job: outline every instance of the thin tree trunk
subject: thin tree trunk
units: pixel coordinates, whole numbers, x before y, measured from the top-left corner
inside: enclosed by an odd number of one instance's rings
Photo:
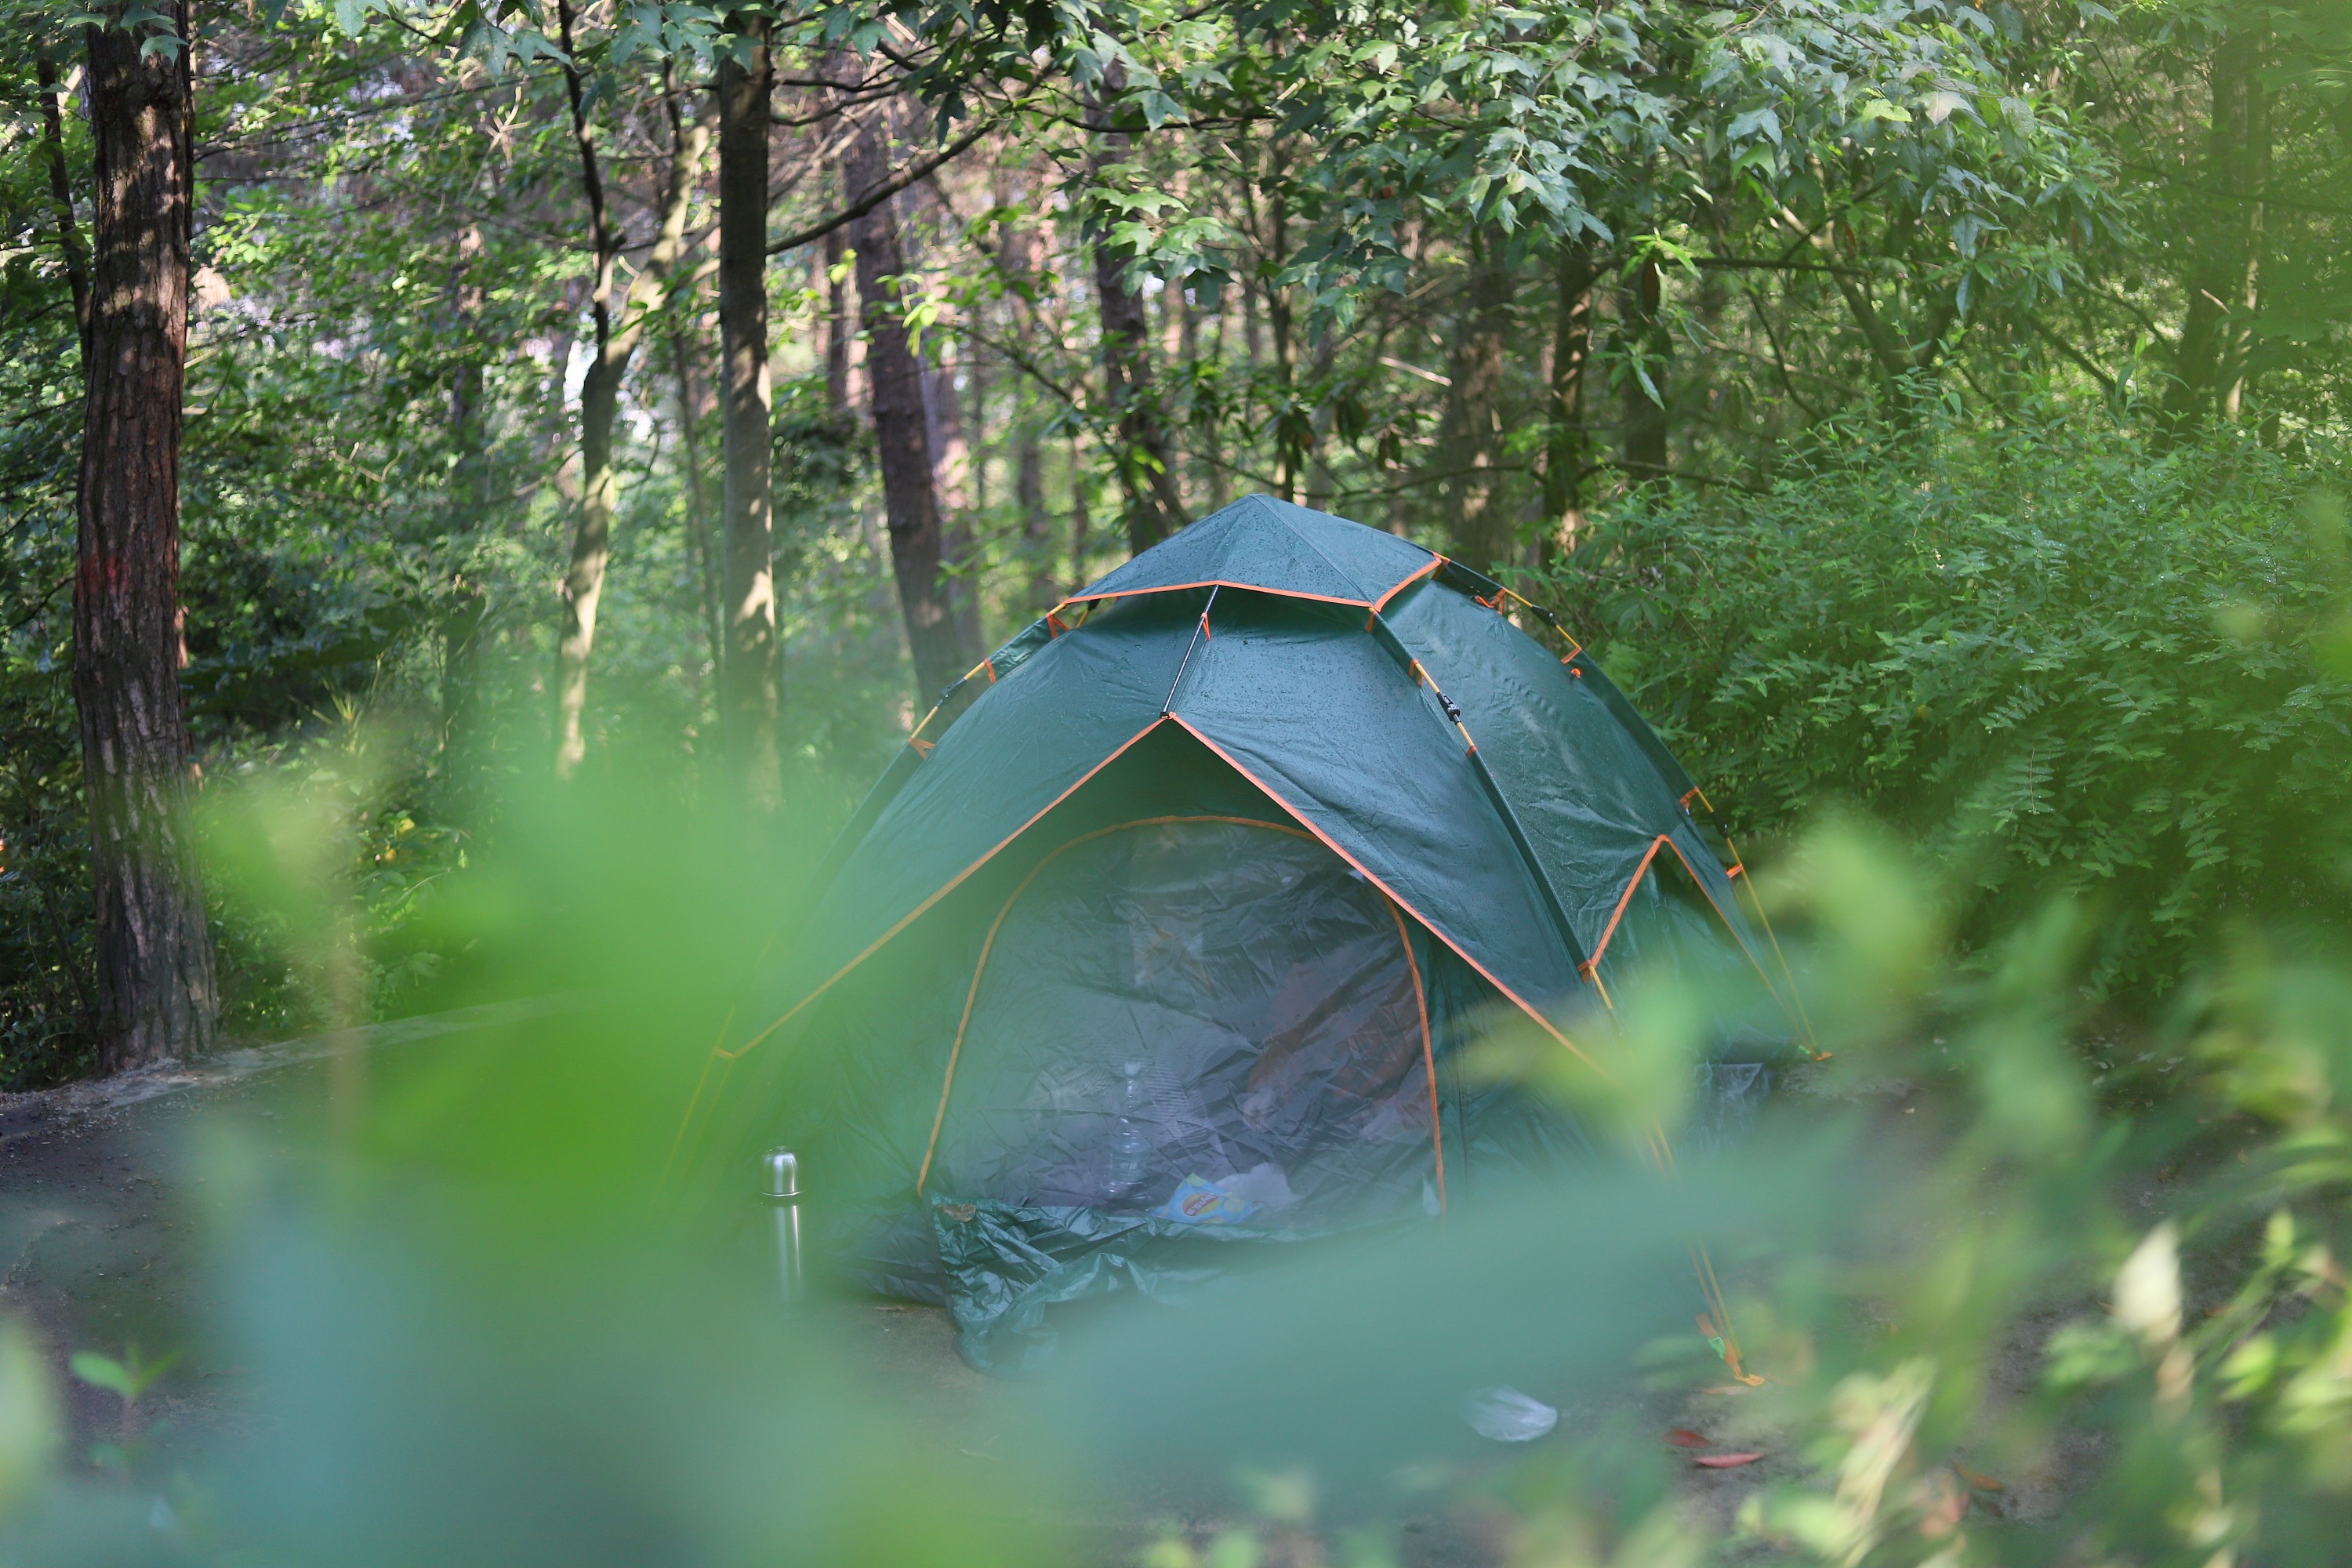
[[[1293,314],[1287,289],[1270,276],[1265,278],[1267,321],[1280,401],[1275,421],[1279,479],[1284,499],[1296,502],[1299,498],[1305,445],[1296,405],[1296,353]],[[1269,148],[1269,183],[1267,195],[1267,226],[1271,249],[1277,265],[1289,255],[1287,206],[1285,163],[1278,142]]]
[[[1032,611],[1042,613],[1059,600],[1053,571],[1052,519],[1045,491],[1043,445],[1034,419],[1023,419],[1017,441],[1015,470],[1015,496],[1023,521],[1023,548],[1027,565],[1026,604]]]
[[[1544,480],[1545,530],[1542,541],[1542,562],[1574,551],[1585,521],[1584,470],[1589,462],[1590,440],[1584,427],[1584,390],[1592,342],[1592,289],[1598,274],[1588,248],[1581,244],[1562,245],[1555,259],[1556,313],[1550,381],[1549,431],[1546,444]]]
[[[723,57],[717,76],[719,123],[719,308],[722,350],[724,560],[722,609],[726,635],[719,706],[723,747],[740,797],[756,815],[772,816],[782,807],[777,741],[780,689],[772,564],[771,390],[765,268],[772,73],[766,18],[746,11],[730,24],[745,40],[748,58]]]
[[[1214,418],[1196,423],[1195,429],[1202,456],[1207,510],[1212,512],[1223,509],[1230,500],[1230,479],[1224,455],[1223,418]],[[1231,311],[1222,299],[1217,311],[1210,360],[1222,373],[1227,363],[1227,340]],[[1245,286],[1242,290],[1245,300],[1249,297]]]
[[[1636,266],[1623,291],[1623,325],[1621,335],[1636,374],[1628,374],[1623,393],[1623,459],[1636,483],[1663,481],[1668,472],[1669,453],[1667,408],[1669,349],[1662,316],[1662,274],[1655,261],[1645,259]]]
[[[446,538],[460,552],[444,590],[440,607],[442,813],[448,825],[470,831],[480,827],[480,745],[483,739],[481,646],[488,603],[480,581],[468,571],[464,547],[482,526],[488,510],[489,482],[483,366],[478,345],[487,293],[476,272],[483,245],[479,226],[468,224],[458,235],[451,290],[453,339],[461,346],[451,376],[449,396],[451,438],[455,455]]]
[[[1069,441],[1071,474],[1071,518],[1070,552],[1072,595],[1083,590],[1092,579],[1090,562],[1093,548],[1088,477],[1080,437],[1073,430]]]
[[[584,755],[583,716],[587,679],[617,499],[618,473],[614,459],[614,435],[619,395],[646,321],[683,247],[685,225],[709,131],[699,119],[690,128],[674,119],[670,165],[661,227],[645,267],[615,300],[618,261],[626,238],[610,217],[580,71],[567,66],[566,83],[596,260],[592,311],[596,348],[582,386],[582,499],[564,587],[557,677],[557,773],[566,778],[575,773]],[[558,0],[560,28],[566,55],[574,53],[570,0]]]
[[[851,346],[855,333],[846,300],[847,279],[843,264],[846,260],[848,239],[845,228],[836,227],[824,236],[823,246],[826,300],[824,357],[829,408],[837,416],[846,415],[851,407],[850,381]]]
[[[1245,363],[1254,372],[1264,359],[1260,305],[1260,289],[1254,270],[1243,272],[1237,282],[1243,296],[1244,316],[1244,342]]]
[[[1015,421],[1014,497],[1022,519],[1023,551],[1027,571],[1025,600],[1028,609],[1041,614],[1061,598],[1055,583],[1053,520],[1045,490],[1043,437],[1038,417],[1023,408],[1017,382],[1013,414]],[[1003,228],[1000,257],[1006,276],[1017,284],[1034,288],[1040,267],[1038,235],[1028,222],[1013,222]],[[1008,311],[1007,331],[1026,349],[1030,343],[1034,313],[1015,306]],[[995,195],[999,206],[1013,205],[1011,191],[1001,189]]]
[[[894,200],[882,201],[850,228],[866,340],[866,379],[883,484],[894,574],[919,696],[928,701],[964,672],[978,655],[962,644],[943,573],[944,547],[921,365],[912,349],[897,294],[906,266]],[[856,202],[889,177],[887,116],[882,110],[867,109],[843,157],[845,192]]]
[[[2248,297],[2259,280],[2259,259],[2264,216],[2261,203],[2242,204],[2235,198],[2256,185],[2256,169],[2269,163],[2268,110],[2258,76],[2263,40],[2253,31],[2231,35],[2218,47],[2209,68],[2210,103],[2203,175],[2208,189],[2226,195],[2205,211],[2200,240],[2192,240],[2188,306],[2175,353],[2175,375],[2163,402],[2168,427],[2175,435],[2191,432],[2225,405],[2231,414],[2243,381],[2235,369],[2244,362],[2235,351],[2247,336]]]
[[[709,668],[715,681],[724,661],[724,626],[720,609],[722,587],[716,542],[713,539],[707,476],[700,447],[701,421],[708,410],[693,374],[692,357],[687,332],[682,326],[673,326],[670,340],[681,430],[680,455],[687,488],[688,510],[687,528],[689,558],[696,575],[697,603],[704,628]]]
[[[210,1048],[218,1016],[214,955],[188,812],[193,773],[180,692],[179,485],[193,216],[193,83],[188,6],[179,0],[168,23],[121,26],[122,6],[87,30],[96,197],[84,437],[79,480],[73,686],[82,745],[96,914],[100,1066],[109,1073]]]
[[[964,428],[964,503],[974,517],[988,517],[988,352],[975,340],[957,354],[957,361],[972,390],[966,406],[971,416]]]
[[[1146,551],[1182,524],[1182,505],[1171,464],[1171,453],[1151,384],[1147,313],[1142,295],[1130,285],[1122,258],[1099,236],[1092,247],[1108,405],[1118,429],[1117,469],[1125,493],[1129,544],[1132,554]],[[1117,180],[1132,150],[1128,132],[1114,128],[1100,98],[1090,106],[1088,120],[1093,135],[1092,176],[1097,183]],[[1124,86],[1123,72],[1115,66],[1105,74],[1105,95],[1115,96]]]
[[[54,219],[66,272],[85,364],[87,368],[90,332],[89,261],[73,209],[70,177],[63,142],[63,103],[69,89],[61,83],[56,61],[45,47],[37,55],[37,71],[42,107]]]
[[[956,385],[957,369],[943,331],[933,339],[932,361],[924,371],[926,434],[935,461],[934,489],[941,514],[944,574],[959,644],[967,658],[977,658],[980,643],[976,547],[971,521],[973,451],[963,414],[963,401]]]
[[[1190,288],[1181,281],[1170,286],[1169,309],[1174,312],[1176,331],[1175,359],[1189,398],[1197,395],[1201,360],[1199,310],[1192,300]],[[1195,451],[1189,471],[1189,491],[1195,498],[1207,494],[1212,484],[1209,466]],[[1197,445],[1199,424],[1195,408],[1191,440],[1187,445]],[[1186,516],[1192,515],[1191,509],[1198,501],[1188,501]]]
[[[586,118],[584,81],[576,65],[566,63],[564,76],[575,151],[580,160],[593,259],[591,310],[595,350],[581,390],[581,497],[568,567],[562,587],[556,680],[556,773],[570,778],[585,754],[582,723],[587,673],[608,550],[616,481],[610,451],[619,384],[610,371],[615,270],[625,238],[611,223],[591,125]],[[571,0],[557,0],[560,40],[569,60],[577,60]]]
[[[2240,416],[2257,338],[2255,323],[2260,306],[2266,235],[2266,204],[2252,199],[2232,216],[2238,251],[2231,275],[2231,310],[2219,358],[2216,406],[2221,418],[2235,423]],[[2259,70],[2249,72],[2244,89],[2243,133],[2236,189],[2250,193],[2263,192],[2270,183],[2272,158],[2269,91]]]
[[[962,350],[959,361],[969,382],[966,472],[967,495],[958,549],[960,610],[971,613],[964,630],[976,650],[983,645],[985,547],[982,535],[988,527],[991,503],[988,481],[989,399],[992,387],[986,350],[975,341]]]
[[[1457,553],[1469,564],[1486,570],[1510,554],[1514,531],[1506,500],[1503,479],[1502,380],[1511,325],[1513,280],[1495,239],[1482,234],[1474,239],[1465,298],[1452,355],[1440,454],[1451,531]]]

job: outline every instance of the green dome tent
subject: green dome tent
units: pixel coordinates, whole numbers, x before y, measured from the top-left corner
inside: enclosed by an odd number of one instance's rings
[[[1581,1140],[1559,1109],[1459,1073],[1460,1050],[1495,1016],[1521,1016],[1581,1058],[1585,1049],[1560,1026],[1640,962],[1675,952],[1762,967],[1727,874],[1689,815],[1696,787],[1604,674],[1554,626],[1555,648],[1512,624],[1497,584],[1405,540],[1329,515],[1254,496],[1198,521],[1086,589],[984,660],[929,714],[842,834],[794,955],[743,1041],[720,1051],[697,1107],[718,1100],[739,1140],[793,1142],[811,1173],[815,1247],[879,1289],[951,1305],[975,1365],[1015,1370],[1051,1351],[1050,1306],[1121,1289],[1158,1294],[1275,1244],[1439,1213],[1474,1189],[1576,1159]],[[1767,1054],[1752,1045],[1729,1083],[1754,1085]]]

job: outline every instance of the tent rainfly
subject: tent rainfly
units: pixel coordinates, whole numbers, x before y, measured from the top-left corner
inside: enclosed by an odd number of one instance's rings
[[[746,1035],[719,1051],[688,1121],[715,1103],[741,1140],[792,1142],[810,1167],[820,1250],[881,1291],[950,1305],[966,1358],[985,1370],[1024,1371],[1053,1351],[1052,1306],[1119,1289],[1158,1294],[1244,1249],[1438,1214],[1476,1188],[1538,1174],[1584,1153],[1574,1121],[1557,1106],[1462,1074],[1461,1052],[1480,1032],[1514,1016],[1580,1058],[1612,984],[1645,961],[1763,966],[1727,870],[1690,816],[1695,785],[1601,668],[1538,610],[1553,648],[1514,624],[1498,584],[1406,540],[1321,512],[1253,496],[1192,524],[1078,594],[985,659],[926,717],[836,841],[803,935]],[[1751,1037],[1709,1066],[1721,1092],[1759,1094],[1776,1044]]]

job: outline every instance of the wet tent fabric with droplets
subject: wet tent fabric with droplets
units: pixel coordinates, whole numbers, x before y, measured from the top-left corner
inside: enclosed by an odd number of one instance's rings
[[[1581,1134],[1559,1109],[1463,1074],[1463,1053],[1481,1033],[1514,1017],[1581,1056],[1605,1025],[1601,991],[1642,963],[1738,965],[1753,950],[1724,870],[1684,808],[1689,782],[1602,674],[1570,646],[1549,648],[1498,612],[1494,585],[1402,539],[1255,497],[1187,528],[1056,609],[949,692],[851,824],[816,906],[740,1030],[717,1057],[688,1133],[725,1150],[786,1141],[803,1152],[821,1254],[874,1286],[951,1305],[968,1360],[994,1371],[1034,1366],[1071,1302],[1122,1291],[1171,1300],[1214,1272],[1363,1226],[1416,1225],[1498,1183],[1560,1179],[1581,1158]],[[1759,1072],[1781,1043],[1749,1032],[1737,1047]]]
[[[1087,601],[1223,583],[1302,598],[1344,603],[1368,608],[1402,584],[1429,571],[1437,560],[1432,552],[1405,540],[1270,497],[1255,495],[1182,531],[1092,584],[1077,598]]]

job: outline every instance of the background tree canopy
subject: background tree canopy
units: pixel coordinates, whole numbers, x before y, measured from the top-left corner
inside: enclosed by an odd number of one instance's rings
[[[1990,911],[2046,865],[2114,893],[2097,984],[2126,1007],[2164,992],[2211,910],[2316,875],[2344,816],[2345,696],[2341,610],[2340,477],[2352,27],[2335,6],[1782,1],[1750,5],[978,5],[792,8],[297,1],[191,13],[194,195],[180,574],[183,694],[202,795],[243,776],[289,781],[332,805],[341,870],[365,890],[365,995],[323,1000],[279,932],[213,900],[228,1030],[251,1036],[403,1005],[404,988],[460,956],[412,933],[447,877],[495,850],[517,781],[650,767],[680,810],[751,812],[757,855],[793,857],[755,826],[786,803],[793,843],[823,839],[950,674],[1133,550],[1238,495],[1265,489],[1397,531],[1507,574],[1595,644],[1687,752],[1734,827],[1777,834],[1834,795],[1890,809],[1968,867]],[[29,1086],[86,1068],[99,1016],[85,808],[68,676],[93,181],[86,17],[13,0],[5,34],[0,349],[0,1081]],[[739,360],[722,320],[721,207],[760,191],[765,352]],[[773,710],[778,784],[746,795],[730,749],[756,728],[730,690]]]

